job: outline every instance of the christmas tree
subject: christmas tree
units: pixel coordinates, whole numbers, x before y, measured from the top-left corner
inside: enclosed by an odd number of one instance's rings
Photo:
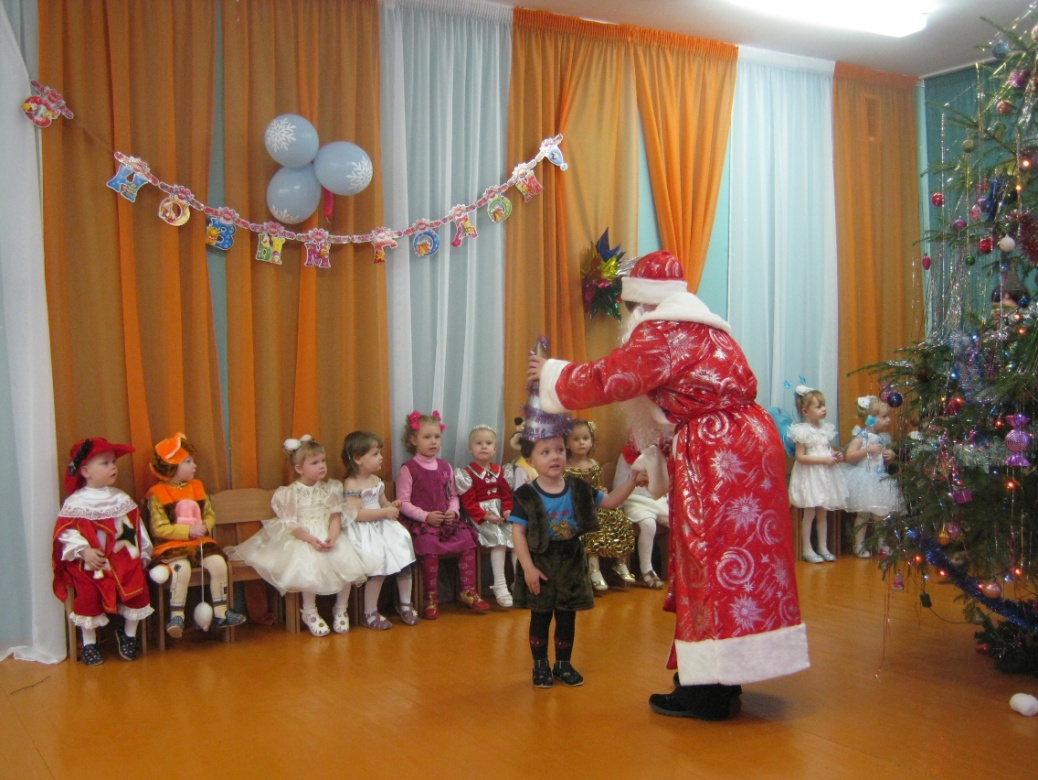
[[[1038,471],[1034,465],[1038,412],[1038,307],[1032,302],[1038,253],[1038,15],[1033,9],[1007,28],[993,26],[994,41],[988,46],[993,62],[976,67],[974,112],[950,103],[942,106],[940,159],[929,166],[930,227],[922,237],[920,259],[927,286],[929,320],[927,340],[899,351],[895,360],[874,367],[890,406],[901,406],[902,443],[896,471],[905,511],[888,517],[879,533],[891,549],[879,563],[893,588],[903,588],[906,577],[919,577],[923,605],[928,607],[927,582],[936,578],[960,587],[967,617],[978,626],[978,651],[990,653],[1002,670],[1038,674]]]

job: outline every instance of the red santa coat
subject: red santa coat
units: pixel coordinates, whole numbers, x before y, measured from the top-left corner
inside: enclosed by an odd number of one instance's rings
[[[636,327],[627,343],[599,361],[579,365],[547,360],[541,375],[541,402],[548,412],[581,409],[645,395],[661,408],[675,428],[671,468],[671,577],[665,608],[677,613],[675,640],[669,667],[677,667],[683,685],[719,683],[732,685],[753,682],[796,672],[808,668],[806,630],[801,621],[794,572],[793,553],[785,479],[785,454],[776,429],[767,412],[754,402],[758,384],[738,345],[727,332],[687,314],[689,298],[705,310],[696,297],[684,292],[679,301],[666,300]]]

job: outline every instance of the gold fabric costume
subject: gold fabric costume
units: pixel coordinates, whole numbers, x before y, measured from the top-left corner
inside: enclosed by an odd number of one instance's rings
[[[621,509],[599,509],[597,511],[601,530],[584,534],[581,538],[587,554],[596,554],[603,557],[625,559],[635,549],[635,537],[631,522]],[[598,490],[607,490],[602,484],[601,472],[603,467],[596,462],[591,468],[586,469],[567,467],[564,474],[583,480]]]

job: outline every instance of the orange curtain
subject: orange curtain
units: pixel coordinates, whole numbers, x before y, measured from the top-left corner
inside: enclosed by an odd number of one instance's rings
[[[208,184],[212,119],[214,9],[206,0],[157,0],[147,3],[83,3],[78,0],[39,0],[40,81],[61,91],[75,114],[74,120],[60,119],[43,132],[46,275],[56,403],[58,451],[64,457],[75,440],[92,435],[134,444],[133,469],[124,468],[119,485],[139,497],[154,480],[146,466],[154,442],[181,429],[199,447],[200,477],[211,492],[223,488],[226,477],[223,430],[205,244],[205,218],[197,214],[180,228],[168,227],[155,216],[163,193],[151,186],[142,187],[134,204],[102,185],[115,175],[114,149],[145,160],[161,180],[187,186],[204,199]]]
[[[662,244],[683,262],[690,290],[698,289],[711,235],[728,141],[737,69],[737,46],[647,29],[629,28],[634,54],[639,103],[650,178]]]
[[[917,79],[836,63],[833,88],[834,162],[837,222],[840,326],[839,330],[840,404],[840,430],[849,431],[857,421],[855,409],[856,397],[880,392],[874,377],[864,372],[847,375],[854,370],[892,357],[895,350],[921,339],[923,319],[921,285],[914,271],[917,252],[913,244],[920,237],[916,121],[914,94]]]
[[[344,435],[355,427],[373,430],[390,444],[387,339],[384,268],[373,264],[370,244],[332,246],[330,269],[304,268],[305,251],[301,243],[285,243],[282,266],[254,261],[257,237],[240,231],[227,257],[231,477],[234,487],[282,485],[287,476],[281,453],[281,441],[308,433],[326,445],[331,476],[342,472],[338,456]],[[354,197],[336,197],[332,219],[314,217],[292,229],[300,231],[319,225],[334,234],[363,234],[382,224],[379,124],[379,11],[375,0],[342,3],[254,0],[223,4],[225,119],[225,166],[228,202],[260,222],[270,218],[266,203],[266,187],[279,166],[267,153],[262,139],[268,123],[280,114],[296,113],[312,121],[323,144],[340,140],[353,141],[368,153],[376,173],[369,187]]]
[[[570,168],[564,172],[545,162],[535,171],[545,190],[531,201],[517,206],[507,224],[506,254],[505,405],[506,420],[519,413],[525,399],[525,358],[538,335],[549,338],[551,356],[579,361],[603,355],[617,343],[617,323],[603,316],[588,325],[581,302],[580,267],[583,256],[607,227],[613,242],[634,253],[637,239],[637,112],[629,48],[623,28],[551,14],[516,9],[513,18],[513,39],[509,113],[508,160],[525,160],[535,156],[541,139],[559,132],[565,136],[561,147]],[[600,424],[599,459],[615,456],[625,435],[618,410],[606,408],[591,413]]]

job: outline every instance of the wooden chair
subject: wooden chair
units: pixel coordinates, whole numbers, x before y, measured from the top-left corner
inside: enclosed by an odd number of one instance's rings
[[[262,528],[262,521],[273,518],[271,502],[274,491],[260,488],[241,488],[221,491],[210,496],[217,519],[213,537],[224,550],[245,541]],[[288,593],[283,599],[275,599],[275,615],[279,622],[283,623],[289,632],[299,632],[299,594]],[[228,561],[228,606],[232,606],[234,583],[262,580],[261,576],[251,567],[241,562]],[[230,628],[226,631],[232,634],[232,642],[234,629]]]

